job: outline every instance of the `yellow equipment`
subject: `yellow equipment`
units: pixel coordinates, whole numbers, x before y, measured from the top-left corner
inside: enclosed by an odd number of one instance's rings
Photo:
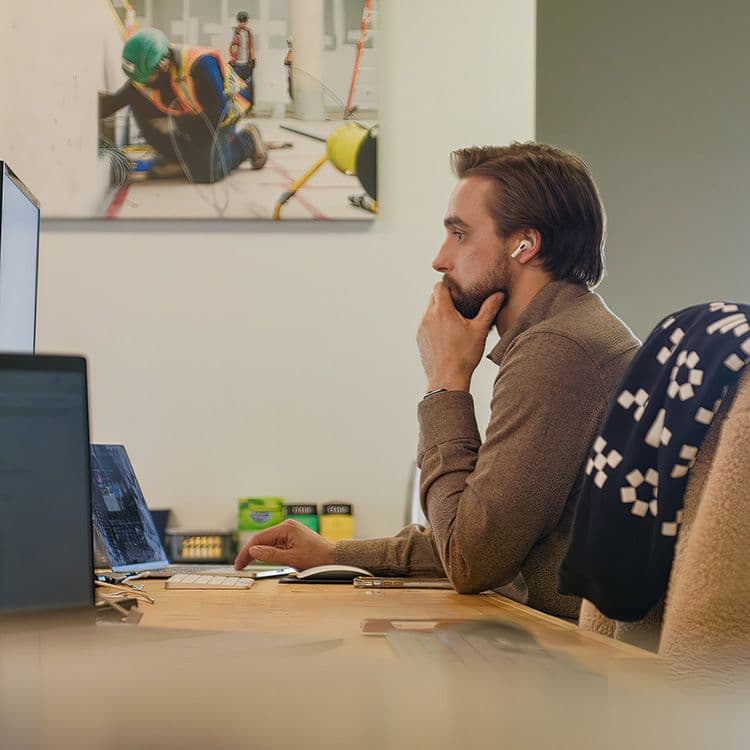
[[[290,186],[289,190],[281,195],[274,208],[274,220],[281,220],[281,209],[312,176],[328,161],[337,169],[345,174],[357,176],[367,191],[374,198],[375,169],[374,164],[374,147],[369,147],[370,142],[375,143],[372,130],[353,122],[348,122],[338,127],[326,140],[326,153],[318,161]],[[377,213],[377,203],[373,201],[373,212]],[[363,161],[361,157],[365,152],[368,158]]]

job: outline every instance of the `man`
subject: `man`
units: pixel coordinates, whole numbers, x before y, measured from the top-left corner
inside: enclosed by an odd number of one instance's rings
[[[294,101],[294,85],[293,81],[294,77],[294,58],[293,39],[290,35],[287,39],[287,51],[283,63],[287,70],[287,84],[288,94],[291,101]]]
[[[144,137],[168,163],[178,163],[187,178],[194,182],[211,183],[221,180],[248,158],[254,170],[262,168],[266,161],[267,153],[258,129],[248,121],[240,121],[249,108],[248,93],[243,83],[215,50],[170,45],[165,35],[156,29],[146,29],[131,36],[124,45],[122,56],[122,69],[130,80],[115,94],[100,94],[100,117],[106,117],[128,104]]]
[[[246,11],[241,11],[236,14],[237,25],[233,29],[232,39],[229,46],[230,60],[230,65],[241,79],[246,82],[250,96],[249,100],[251,107],[254,103],[254,90],[253,73],[256,63],[256,55],[252,30],[248,27],[248,15]]]
[[[447,236],[432,265],[444,277],[434,290],[416,338],[427,377],[427,393],[418,406],[422,504],[431,528],[409,526],[394,538],[332,543],[290,521],[260,533],[239,554],[235,564],[242,568],[252,559],[287,563],[299,568],[332,563],[356,565],[382,575],[447,575],[456,590],[467,594],[509,585],[516,594],[526,588],[528,604],[557,616],[576,617],[580,600],[556,592],[556,572],[567,548],[576,497],[588,451],[618,381],[638,347],[638,341],[591,289],[603,276],[604,212],[589,170],[577,156],[551,147],[532,143],[458,150],[451,157],[458,179],[444,221]],[[490,420],[484,442],[479,438],[469,386],[493,322],[502,338],[488,356],[499,368],[492,395]]]

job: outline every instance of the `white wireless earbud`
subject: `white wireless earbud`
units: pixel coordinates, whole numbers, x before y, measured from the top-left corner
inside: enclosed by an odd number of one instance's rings
[[[510,257],[514,259],[530,246],[528,242],[522,241],[516,249],[512,252]]]

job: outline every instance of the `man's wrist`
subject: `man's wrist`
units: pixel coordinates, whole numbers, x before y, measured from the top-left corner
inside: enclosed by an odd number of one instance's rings
[[[439,379],[435,378],[428,381],[426,393],[434,392],[438,392],[442,390],[449,391],[461,391],[470,392],[470,379],[466,380],[462,379],[451,378]]]

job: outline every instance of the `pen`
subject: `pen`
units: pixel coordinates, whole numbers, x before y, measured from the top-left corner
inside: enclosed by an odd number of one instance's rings
[[[432,589],[452,589],[453,587],[447,579],[417,579],[395,578],[367,577],[361,576],[355,578],[353,582],[354,587],[361,588],[392,588],[413,589],[417,588]]]

